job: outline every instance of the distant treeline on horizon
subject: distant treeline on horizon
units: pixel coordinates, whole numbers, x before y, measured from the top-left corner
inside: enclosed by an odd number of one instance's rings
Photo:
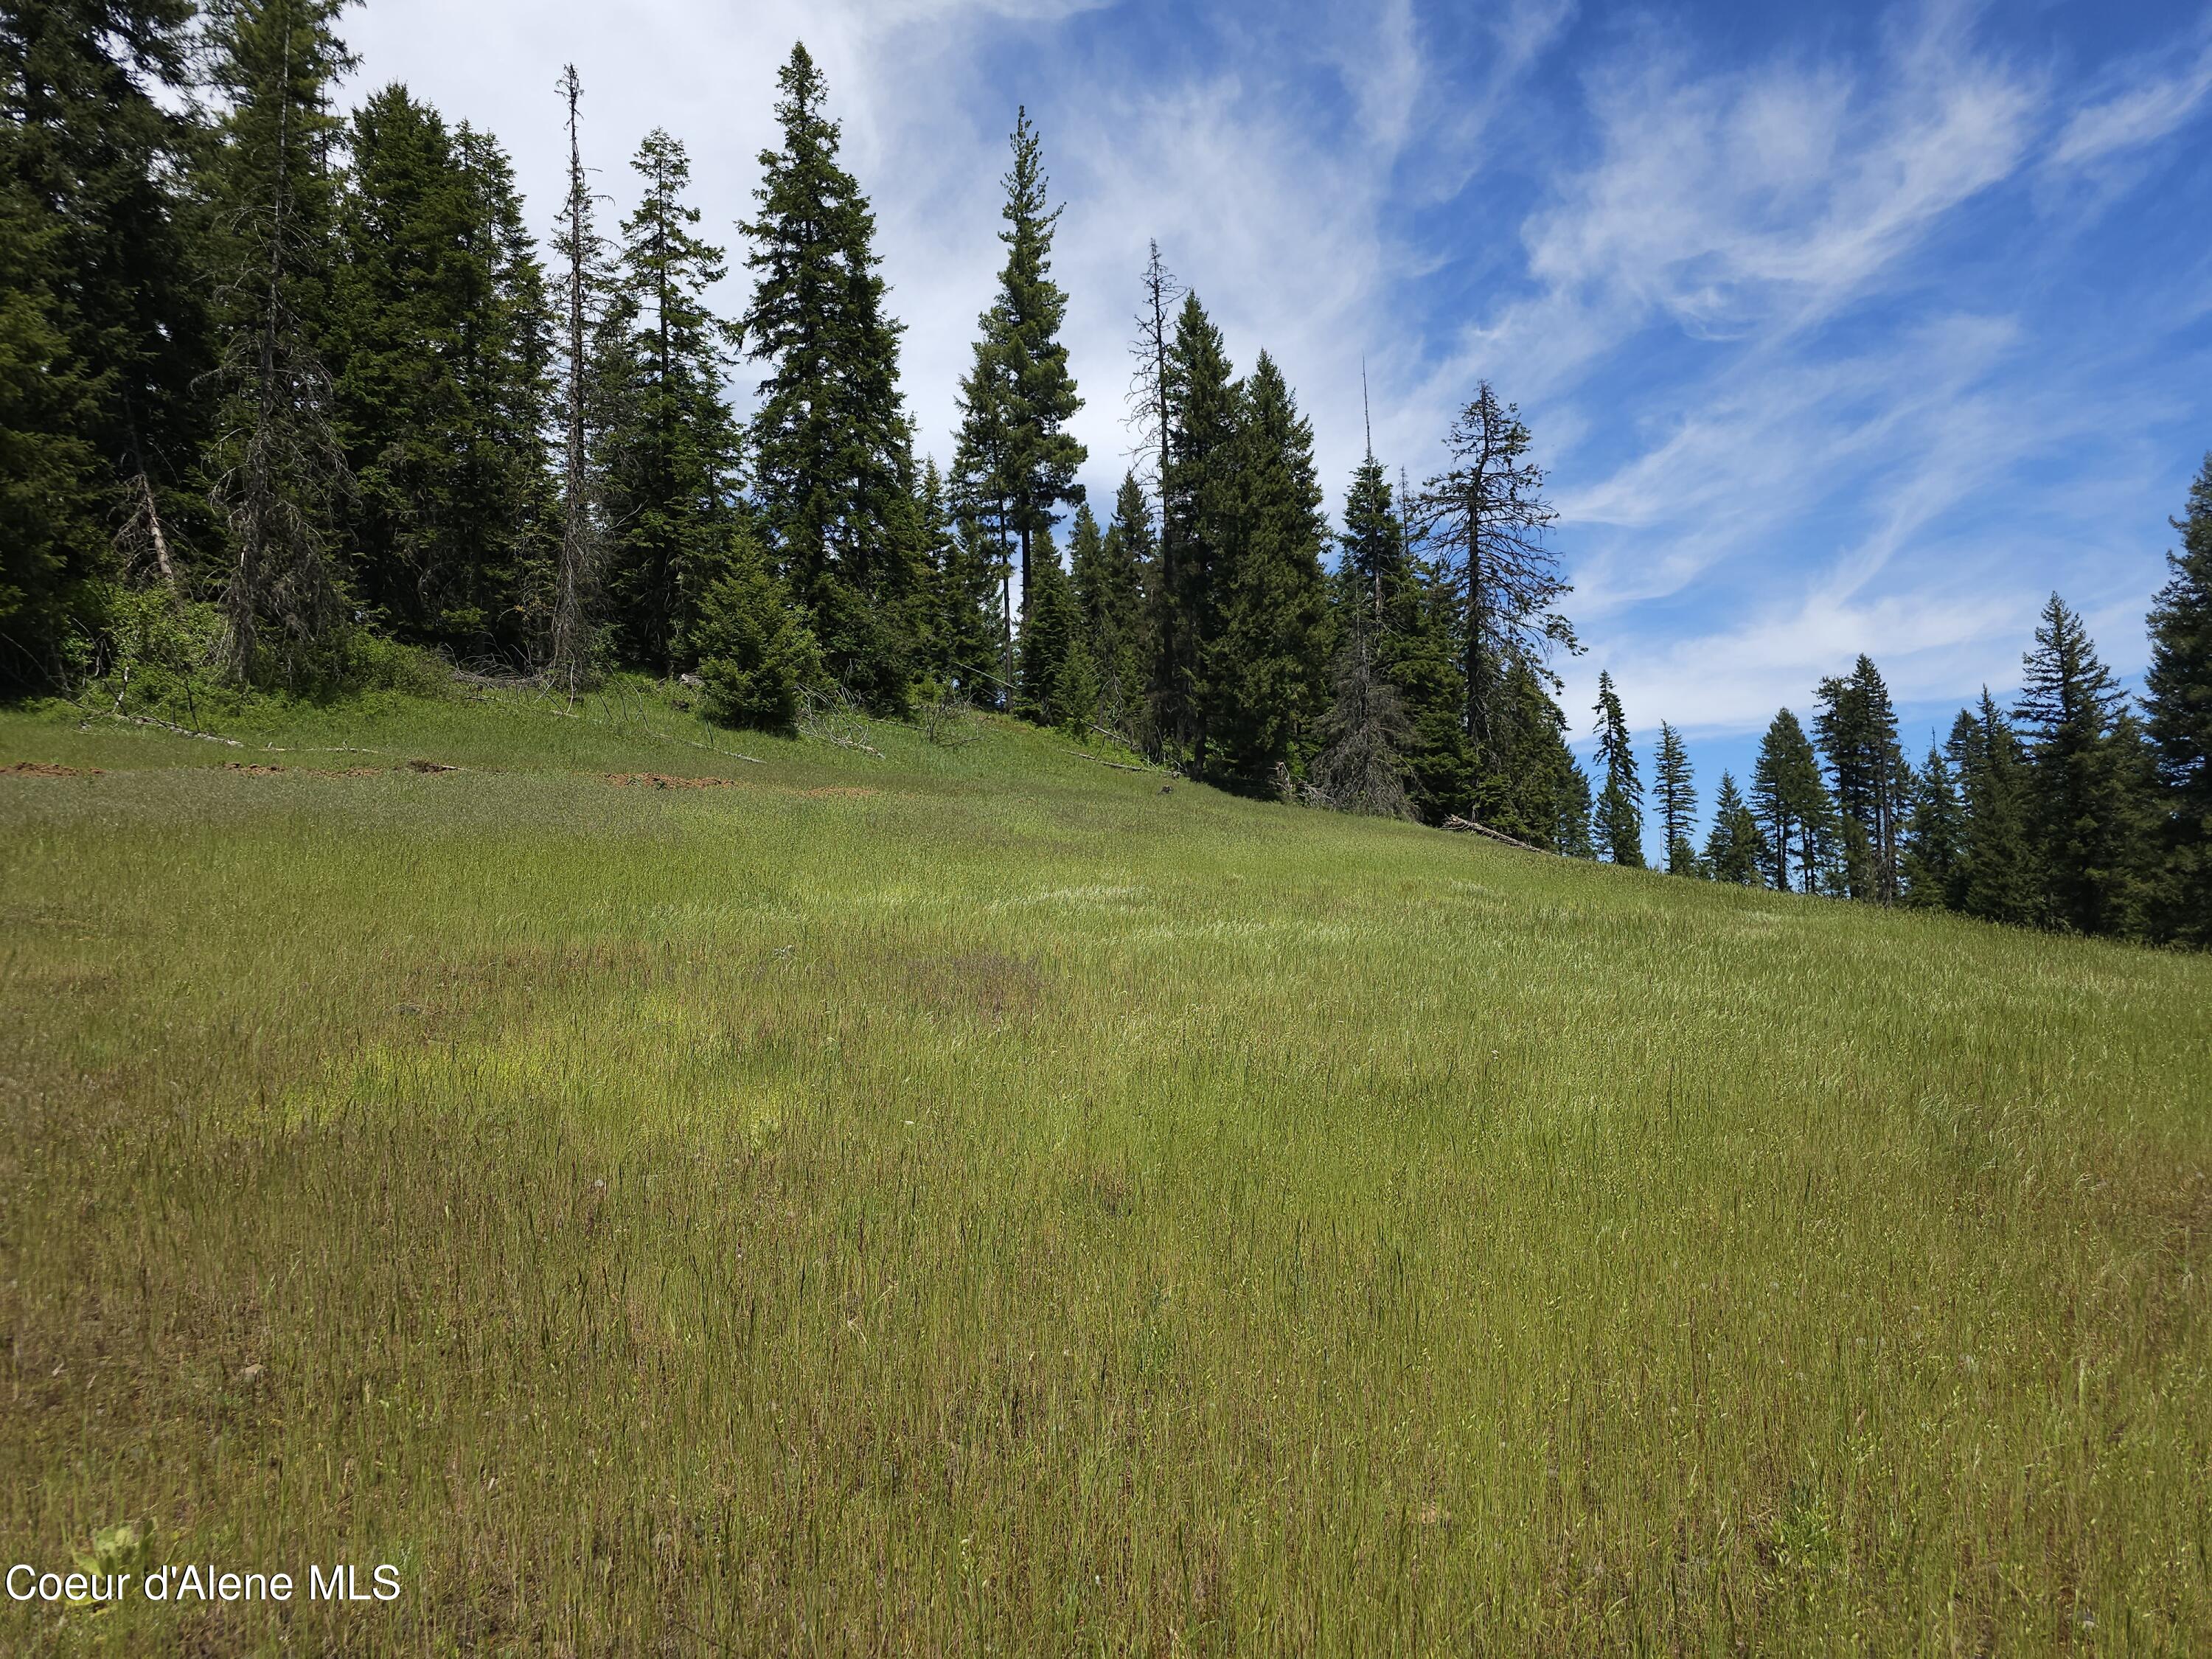
[[[743,235],[750,301],[733,319],[707,307],[728,254],[702,234],[684,144],[657,129],[636,149],[635,210],[604,227],[588,179],[583,84],[572,67],[546,106],[569,138],[568,188],[545,258],[528,232],[509,161],[495,139],[391,86],[334,115],[341,0],[64,0],[0,14],[0,690],[102,690],[149,708],[208,694],[320,696],[404,676],[410,648],[571,692],[620,671],[696,678],[708,716],[732,726],[789,728],[809,698],[832,696],[889,717],[953,701],[1115,739],[1197,778],[1321,807],[1480,826],[1541,850],[1642,866],[1645,795],[1619,694],[1601,674],[1592,773],[1571,753],[1554,661],[1579,649],[1528,427],[1496,387],[1475,384],[1443,438],[1447,465],[1415,486],[1368,453],[1331,526],[1307,416],[1266,351],[1240,376],[1218,329],[1152,244],[1137,274],[1133,467],[1103,514],[1085,499],[1053,243],[1057,222],[1036,128],[1018,111],[1005,184],[1002,273],[979,326],[950,465],[917,460],[867,198],[844,166],[822,75],[801,45],[779,74],[778,127]],[[1686,746],[1662,721],[1651,798],[1669,871],[2130,939],[2212,944],[2212,457],[2186,502],[2140,708],[2122,696],[2072,610],[2051,597],[2013,708],[1984,694],[1917,766],[1902,754],[1892,701],[1870,658],[1819,685],[1812,731],[1783,710],[1746,786],[1723,774],[1705,844]],[[740,422],[726,393],[741,362],[759,367],[757,407]]]

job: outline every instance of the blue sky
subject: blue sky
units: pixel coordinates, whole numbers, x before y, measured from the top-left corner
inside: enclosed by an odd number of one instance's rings
[[[1313,416],[1333,508],[1359,450],[1362,362],[1372,390],[1376,450],[1417,477],[1434,467],[1451,408],[1482,375],[1522,404],[1551,477],[1586,655],[1565,665],[1570,717],[1584,726],[1597,671],[1612,670],[1645,747],[1662,716],[1688,732],[1706,793],[1724,763],[1741,772],[1765,720],[1865,649],[1889,677],[1916,744],[1984,683],[2010,689],[2038,608],[2054,587],[2082,611],[2116,669],[2141,670],[2143,617],[2187,483],[2212,437],[2212,13],[2189,4],[1704,4],[1082,3],[1080,0],[669,0],[613,8],[531,0],[374,0],[347,19],[363,86],[398,79],[509,144],[542,227],[557,195],[561,147],[553,76],[572,58],[586,78],[586,142],[615,209],[632,199],[625,159],[650,125],[665,125],[691,149],[701,205],[732,245],[771,130],[773,72],[797,37],[823,60],[852,167],[876,201],[894,307],[908,324],[905,386],[927,450],[949,454],[953,392],[998,263],[998,182],[1016,104],[1029,106],[1066,210],[1058,249],[1092,492],[1109,495],[1125,463],[1128,324],[1147,237],[1207,302],[1241,365],[1270,349]]]

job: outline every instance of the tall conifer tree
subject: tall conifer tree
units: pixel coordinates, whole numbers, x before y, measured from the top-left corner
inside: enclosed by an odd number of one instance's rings
[[[2033,847],[2031,784],[2027,760],[2011,724],[1984,687],[1977,710],[1960,712],[1949,740],[1948,758],[1958,781],[1966,811],[1959,859],[1959,909],[1984,920],[2031,926],[2042,920],[2042,882]]]
[[[2044,917],[2053,926],[2093,934],[2113,932],[2128,905],[2130,878],[2129,836],[2135,820],[2127,793],[2133,778],[2111,738],[2123,696],[2098,655],[2080,617],[2054,592],[2045,607],[2025,668],[2021,696],[2013,714],[2028,755],[2032,831],[2039,848],[2038,866],[2045,885]]]
[[[1885,684],[1869,657],[1861,654],[1850,676],[1824,678],[1817,690],[1820,708],[1814,718],[1814,732],[1826,759],[1847,848],[1845,884],[1850,896],[1883,903],[1895,902],[1899,892],[1899,860],[1911,775],[1898,740],[1897,718]]]
[[[2144,690],[2148,738],[2154,749],[2160,793],[2157,817],[2165,867],[2158,933],[2198,946],[2212,946],[2212,455],[2208,455],[2191,488],[2184,516],[2171,522],[2181,534],[2181,549],[2167,554],[2168,580],[2160,591],[2149,619],[2151,653]]]
[[[1238,501],[1239,435],[1243,427],[1243,388],[1235,378],[1224,342],[1194,293],[1185,296],[1167,356],[1168,423],[1163,487],[1162,580],[1154,594],[1154,729],[1169,753],[1206,768],[1217,689],[1206,676],[1224,624]]]
[[[1698,856],[1691,836],[1698,808],[1692,763],[1678,732],[1662,720],[1656,768],[1655,788],[1658,801],[1669,873],[1689,876],[1698,873]]]
[[[1245,386],[1235,458],[1237,496],[1220,629],[1204,663],[1204,680],[1218,731],[1218,766],[1224,775],[1249,788],[1267,787],[1282,774],[1298,776],[1315,740],[1315,726],[1328,700],[1327,671],[1333,650],[1321,550],[1328,532],[1314,462],[1312,431],[1274,361],[1262,350]]]
[[[1714,812],[1704,855],[1704,872],[1713,880],[1734,885],[1759,885],[1769,858],[1765,837],[1758,819],[1742,796],[1730,772],[1723,770],[1715,798]]]
[[[898,324],[888,315],[874,241],[874,215],[854,178],[839,165],[839,125],[825,113],[826,88],[804,45],[796,45],[779,76],[781,147],[763,152],[758,214],[742,227],[753,244],[747,260],[757,286],[741,325],[748,356],[769,365],[750,430],[750,459],[762,525],[795,595],[810,611],[830,674],[881,708],[902,707],[908,691],[921,550],[910,427],[897,392]]]
[[[1770,863],[1768,872],[1772,884],[1778,890],[1791,890],[1791,857],[1795,851],[1797,889],[1808,894],[1821,890],[1826,857],[1832,837],[1832,804],[1823,782],[1814,747],[1793,711],[1780,709],[1763,738],[1754,769],[1751,798]]]
[[[1133,471],[1121,481],[1110,523],[1099,534],[1086,507],[1079,509],[1076,532],[1071,541],[1072,582],[1089,639],[1100,686],[1101,720],[1132,744],[1142,745],[1147,663],[1146,597],[1156,553],[1149,507],[1141,486]]]
[[[1637,869],[1646,866],[1642,842],[1643,789],[1623,709],[1609,672],[1601,672],[1596,714],[1604,779],[1596,805],[1596,836],[1601,849],[1613,863]]]
[[[41,668],[33,641],[57,640],[84,580],[118,564],[125,573],[175,584],[188,577],[192,544],[206,526],[197,470],[208,431],[205,375],[214,359],[191,162],[195,135],[185,93],[195,6],[187,0],[20,0],[0,7],[0,631],[32,654],[0,650],[0,682]]]
[[[599,468],[608,524],[605,580],[610,615],[625,659],[666,674],[691,659],[685,635],[702,593],[724,563],[734,521],[738,435],[725,399],[725,368],[732,343],[730,328],[707,308],[706,292],[725,275],[724,253],[695,234],[701,212],[684,200],[690,166],[682,144],[658,128],[646,137],[631,164],[641,184],[641,200],[623,226],[619,285],[600,326],[599,385],[604,400]]]
[[[216,175],[222,395],[211,495],[228,533],[229,570],[222,589],[226,667],[239,678],[267,673],[295,684],[329,672],[345,617],[333,532],[351,483],[331,416],[332,385],[321,349],[329,312],[337,179],[330,161],[339,122],[328,112],[330,85],[351,60],[332,27],[343,0],[229,0],[216,16],[216,81],[230,100]]]
[[[1964,812],[1948,759],[1942,746],[1932,743],[1926,760],[1914,780],[1910,812],[1904,836],[1900,865],[1902,900],[1916,908],[1963,908],[1962,860]]]

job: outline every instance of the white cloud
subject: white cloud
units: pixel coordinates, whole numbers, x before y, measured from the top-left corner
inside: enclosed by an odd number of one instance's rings
[[[2190,62],[2167,73],[2152,74],[2143,64],[2130,64],[2125,81],[2118,89],[2078,109],[2065,124],[2051,149],[2051,164],[2060,167],[2081,167],[2155,143],[2196,118],[2212,89],[2212,38],[2208,38]]]

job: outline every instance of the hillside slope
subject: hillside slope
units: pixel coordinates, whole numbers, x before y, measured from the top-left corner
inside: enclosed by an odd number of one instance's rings
[[[9,1651],[1581,1651],[1637,1644],[1668,1649],[2201,1651],[2212,1643],[2212,1344],[2203,1257],[2212,1217],[2212,963],[1570,863],[1427,831],[1243,801],[1074,755],[1062,739],[993,720],[940,745],[913,728],[872,725],[860,750],[716,734],[659,702],[623,698],[566,719],[527,703],[386,703],[268,719],[237,747],[35,712],[0,715],[0,1090],[1,1538],[9,1559],[63,1566],[100,1526],[150,1514],[163,1559],[301,1574],[311,1562],[396,1563],[405,1589],[391,1606],[0,1607]]]

